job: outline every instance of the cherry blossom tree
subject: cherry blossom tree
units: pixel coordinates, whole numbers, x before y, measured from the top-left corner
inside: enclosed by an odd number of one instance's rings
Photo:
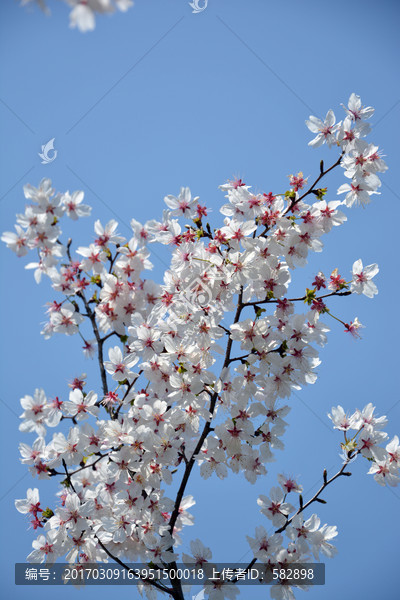
[[[98,362],[99,383],[96,389],[86,391],[86,376],[75,377],[68,397],[62,389],[56,399],[48,399],[43,388],[22,398],[21,431],[36,436],[30,444],[20,443],[21,460],[36,479],[57,479],[60,486],[54,506],[42,510],[38,488],[28,489],[26,498],[15,501],[17,510],[29,516],[33,529],[41,529],[27,561],[51,563],[60,558],[77,565],[113,561],[123,566],[135,560],[173,570],[179,561],[199,568],[211,562],[211,540],[191,540],[191,555],[179,552],[183,528],[193,524],[190,478],[196,468],[204,479],[226,478],[230,472],[241,473],[250,483],[267,479],[267,465],[282,450],[291,393],[315,382],[320,348],[327,342],[328,322],[357,338],[362,326],[357,317],[343,319],[330,308],[330,299],[362,293],[371,299],[378,291],[373,279],[379,270],[376,264],[366,266],[356,257],[351,274],[317,272],[300,297],[292,297],[289,290],[294,270],[305,265],[310,251],[322,252],[322,237],[347,220],[344,209],[369,203],[381,186],[378,174],[387,170],[378,147],[366,141],[373,109],[362,105],[360,97],[352,93],[340,123],[330,109],[324,121],[312,116],[305,123],[315,136],[309,145],[317,148],[326,142],[337,154],[328,168],[322,162],[312,184],[300,173],[289,176],[289,189],[283,193],[255,193],[239,178],[220,186],[227,200],[220,209],[224,223],[209,223],[207,207],[185,187],[176,196],[167,195],[162,219],[141,224],[132,218],[132,238],[120,236],[117,222],[94,223],[95,241],[75,248],[71,239],[62,242],[61,221],[67,216],[73,221],[91,215],[82,191],[56,193],[49,179],[42,180],[37,188],[26,184],[23,194],[30,203],[16,221],[15,232],[4,232],[2,239],[20,258],[33,250],[38,258],[27,264],[38,284],[46,275],[56,296],[48,305],[48,320],[41,333],[46,339],[62,333],[80,339],[84,355]],[[330,479],[324,470],[320,488],[311,498],[303,498],[301,483],[281,473],[268,494],[256,498],[263,520],[248,541],[254,556],[247,569],[258,561],[266,565],[304,563],[335,555],[336,526],[324,524],[310,506],[325,502],[321,495],[337,479],[351,475],[347,466],[358,454],[368,460],[368,471],[381,486],[399,484],[400,449],[397,435],[391,441],[383,430],[388,421],[369,403],[362,409],[333,407],[329,416],[335,429],[341,432],[342,468]],[[158,593],[182,600],[190,593],[180,580],[172,577],[166,582],[143,578],[138,589],[152,600]],[[154,242],[171,249],[171,264],[160,284],[144,276],[151,269],[150,248]],[[347,180],[338,190],[341,199],[328,200],[322,181],[326,174],[341,167]],[[210,599],[235,598],[240,590],[232,581],[230,585],[213,584],[206,591]],[[273,598],[294,598],[294,587],[281,581],[269,588]],[[168,495],[172,481],[177,491],[175,498]],[[274,526],[270,535],[265,526]]]
[[[111,14],[118,10],[125,12],[134,5],[133,0],[61,0],[71,8],[69,16],[69,23],[71,28],[78,28],[80,32],[94,31],[96,23],[96,16],[102,14]],[[21,6],[36,4],[47,14],[50,14],[50,9],[47,0],[21,0]]]

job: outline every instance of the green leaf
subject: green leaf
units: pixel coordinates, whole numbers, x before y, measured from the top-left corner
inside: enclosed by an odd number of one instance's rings
[[[306,291],[304,303],[311,305],[312,303],[316,298],[316,291],[317,290],[313,289],[306,288]]]
[[[47,519],[51,518],[54,514],[54,513],[48,506],[42,513],[42,517],[46,518]]]
[[[327,192],[327,188],[319,188],[314,192],[318,199],[321,200],[322,200],[324,196],[325,196]]]

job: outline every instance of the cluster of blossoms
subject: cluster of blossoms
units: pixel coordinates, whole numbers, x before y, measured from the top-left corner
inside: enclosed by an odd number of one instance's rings
[[[342,445],[344,461],[354,460],[359,453],[373,463],[368,473],[374,475],[374,479],[382,486],[388,485],[395,486],[399,484],[400,454],[399,439],[396,435],[384,448],[380,445],[386,441],[389,435],[381,430],[387,422],[386,417],[374,417],[374,407],[370,402],[362,411],[356,410],[351,416],[347,415],[341,406],[333,407],[332,413],[328,415],[334,424],[334,428],[344,432],[344,441]],[[355,432],[350,438],[349,435],[351,431]]]
[[[73,219],[90,214],[82,192],[55,194],[48,179],[37,188],[25,186],[25,197],[33,202],[17,220],[16,233],[5,232],[2,238],[20,257],[35,249],[39,260],[26,266],[35,269],[36,282],[45,274],[60,297],[49,303],[49,319],[42,332],[48,338],[54,334],[81,335],[85,356],[98,356],[102,390],[85,392],[85,375],[75,378],[68,399],[47,400],[43,389],[23,398],[22,431],[37,433],[32,446],[20,444],[22,460],[39,479],[61,476],[60,506],[40,513],[37,489],[28,491],[27,499],[16,502],[19,511],[31,514],[34,528],[44,527],[28,560],[48,562],[66,554],[67,561],[80,563],[110,560],[140,560],[170,567],[177,563],[181,529],[194,521],[188,510],[195,500],[185,492],[193,468],[198,464],[201,476],[225,478],[229,472],[242,473],[251,484],[266,475],[266,466],[282,448],[289,406],[283,403],[293,391],[315,382],[319,348],[326,343],[329,328],[320,318],[332,317],[356,337],[361,325],[356,317],[350,323],[333,314],[327,303],[331,297],[356,293],[372,297],[378,292],[372,279],[378,271],[377,265],[364,266],[358,258],[347,281],[335,267],[329,278],[319,271],[301,298],[288,297],[292,271],[306,264],[309,251],[322,251],[322,236],[347,220],[340,208],[354,205],[353,199],[325,201],[327,189],[316,187],[325,174],[341,164],[361,186],[377,184],[370,162],[381,172],[387,167],[368,150],[362,170],[357,161],[369,127],[361,120],[370,116],[372,109],[363,109],[359,97],[352,94],[343,124],[335,125],[331,110],[324,124],[313,117],[307,124],[318,134],[313,145],[336,143],[341,149],[340,157],[327,171],[321,162],[319,177],[309,188],[301,172],[290,177],[290,188],[285,194],[255,193],[239,179],[221,185],[228,201],[222,206],[223,226],[212,228],[206,220],[208,209],[184,187],[177,196],[167,196],[162,221],[131,222],[132,236],[128,241],[117,232],[117,222],[95,223],[95,241],[72,252],[72,243],[62,244],[59,223],[64,215]],[[317,497],[304,503],[297,482],[282,475],[269,497],[261,496],[257,502],[277,530],[270,538],[261,526],[249,541],[255,557],[265,563],[304,562],[335,551],[330,541],[336,534],[336,527],[322,525],[316,513],[304,521],[303,512]],[[397,483],[398,438],[382,449],[379,445],[387,438],[379,429],[385,421],[374,417],[371,405],[347,419],[341,408],[331,410],[334,424],[345,431],[356,428],[356,435],[345,443],[346,456],[340,475],[356,452],[373,461],[370,471],[380,483]],[[172,249],[171,267],[165,272],[163,285],[143,278],[142,271],[150,269],[148,244],[157,242]],[[235,586],[220,586],[208,591],[210,599],[234,598],[238,591]],[[270,589],[274,598],[293,598],[292,589],[278,584]],[[193,547],[204,549],[204,557],[182,557],[188,563],[208,560],[210,552],[197,540]],[[62,424],[72,424],[46,441],[47,429]],[[172,586],[157,587],[179,600],[183,593]],[[165,487],[178,479],[176,499],[169,498]],[[286,500],[289,493],[300,495],[298,511]],[[152,599],[157,591],[145,581],[140,589]],[[330,482],[324,473],[324,489]]]
[[[376,173],[387,171],[387,167],[380,154],[377,146],[362,139],[370,132],[370,125],[364,121],[373,115],[374,111],[373,107],[363,107],[359,96],[353,93],[349,99],[348,106],[344,108],[347,115],[344,120],[335,124],[336,119],[333,111],[329,109],[324,122],[312,115],[306,123],[309,129],[318,135],[308,144],[316,148],[326,142],[328,146],[339,145],[342,149],[341,165],[345,170],[345,176],[352,181],[342,185],[338,190],[338,194],[346,193],[345,200],[346,205],[350,207],[359,204],[364,205],[370,202],[372,195],[377,194],[381,183]]]
[[[65,3],[72,8],[69,16],[71,29],[76,27],[82,32],[91,31],[95,29],[95,19],[98,14],[113,14],[117,9],[124,12],[133,6],[133,0],[64,0]],[[23,6],[36,2],[45,13],[50,13],[45,0],[21,0],[22,7]]]

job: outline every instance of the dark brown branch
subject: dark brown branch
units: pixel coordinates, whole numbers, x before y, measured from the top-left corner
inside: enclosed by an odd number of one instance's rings
[[[320,501],[319,496],[325,489],[329,485],[334,481],[341,476],[348,476],[352,473],[344,471],[349,463],[356,455],[360,453],[360,449],[356,453],[352,454],[342,466],[340,470],[332,477],[329,479],[327,479],[326,470],[324,470],[323,479],[323,483],[319,489],[313,497],[309,501],[302,505],[292,517],[288,519],[284,526],[275,531],[275,533],[279,533],[283,532],[296,516],[305,510],[309,506],[314,502]]]
[[[315,501],[319,502],[319,496],[325,489],[329,485],[340,476],[348,476],[352,473],[344,471],[349,463],[359,451],[358,451],[350,456],[349,456],[347,461],[343,465],[341,469],[331,478],[328,481],[327,476],[326,469],[324,470],[323,475],[323,484],[313,497],[305,504],[302,503],[302,496],[300,502],[300,507],[294,515],[286,521],[285,525],[275,531],[274,533],[278,534],[283,532],[288,526],[296,516],[302,512]],[[251,562],[247,566],[244,571],[249,571],[254,565],[258,561],[254,557]],[[230,581],[233,583],[237,583],[238,579],[237,578]]]
[[[101,339],[103,343],[109,338],[114,335],[118,336],[119,337],[120,337],[118,333],[114,331],[112,331],[112,332],[106,335],[105,337],[101,338]],[[89,316],[88,314],[87,316]]]
[[[96,534],[93,535],[101,547],[111,559],[124,568],[129,571],[129,567],[122,561],[117,557],[112,554],[101,541]],[[140,578],[160,590],[167,593],[171,593],[172,590],[163,586],[152,580],[145,578]],[[66,474],[66,478],[71,489],[76,493],[76,491],[72,482],[71,477],[74,473],[69,473],[67,466],[63,458],[62,463]],[[104,456],[100,457],[103,458]]]
[[[206,438],[212,429],[211,420],[206,422],[195,449],[190,459],[186,463],[184,474],[179,488],[177,494],[172,514],[169,523],[170,531],[172,536],[179,513],[180,505],[182,501],[188,481],[195,463],[197,456],[200,452]],[[238,323],[243,306],[243,287],[241,287],[238,299],[237,307],[233,324]],[[227,344],[225,356],[222,369],[226,368],[229,364],[231,350],[233,340],[229,337]],[[177,589],[174,588],[174,600],[184,600],[182,593],[181,584],[177,581]],[[213,415],[218,397],[218,393],[214,392],[211,397],[209,412]],[[173,546],[169,549],[173,552]],[[172,581],[174,586],[175,580]]]
[[[230,358],[228,364],[231,364],[232,362],[239,361],[244,362],[249,356],[249,354],[244,355],[239,357]]]
[[[131,382],[127,384],[127,388],[122,399],[120,404],[117,409],[113,412],[111,414],[111,418],[115,420],[116,419],[117,419],[122,406],[124,401],[136,382],[139,378],[143,372],[142,368],[138,374],[136,378]]]
[[[82,471],[91,467],[94,467],[98,462],[104,458],[108,457],[108,456],[113,450],[112,448],[110,451],[105,454],[101,454],[93,463],[87,464],[77,469],[68,475],[70,477]]]
[[[117,557],[113,555],[101,541],[96,534],[94,536],[100,546],[108,556],[118,564],[124,568],[128,571],[131,569],[122,561]],[[151,585],[152,585],[161,591],[171,594],[172,590],[173,589],[165,587],[153,580],[146,578],[140,578]]]
[[[321,164],[320,171],[319,175],[314,182],[306,192],[296,200],[292,201],[290,205],[287,207],[282,216],[285,216],[288,212],[292,210],[294,206],[300,202],[307,196],[312,193],[315,187],[322,178],[331,171],[339,165],[340,165],[342,158],[344,154],[343,150],[337,161],[326,170],[323,169],[323,163]]]
[[[317,300],[324,299],[324,298],[336,296],[346,296],[351,295],[352,291],[348,290],[347,291],[333,292],[319,296],[314,297]],[[265,299],[251,302],[243,303],[243,307],[251,306],[255,306],[260,304],[275,303],[279,302],[279,299]],[[290,302],[296,302],[305,301],[307,297],[305,294],[304,296],[297,298],[292,298],[286,299]]]
[[[108,386],[106,372],[104,366],[104,362],[103,349],[104,339],[101,338],[98,328],[96,320],[95,313],[91,308],[86,298],[82,292],[78,292],[78,296],[81,298],[84,303],[88,316],[90,320],[95,337],[97,342],[98,360],[101,377],[102,385],[103,392],[104,396],[108,394]]]
[[[68,483],[68,484],[74,492],[75,494],[76,492],[76,491],[73,484],[71,479],[71,475],[68,471],[66,463],[64,459],[62,459],[62,464],[66,474],[66,479]]]

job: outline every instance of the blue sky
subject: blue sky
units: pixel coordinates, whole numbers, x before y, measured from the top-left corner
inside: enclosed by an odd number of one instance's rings
[[[340,435],[332,431],[327,415],[332,405],[341,404],[350,410],[373,401],[379,413],[389,415],[388,436],[400,432],[400,407],[398,387],[398,267],[396,206],[399,200],[397,167],[400,108],[398,19],[400,8],[396,1],[325,2],[210,0],[204,13],[193,15],[186,0],[138,0],[128,13],[98,18],[95,32],[84,35],[69,29],[65,5],[50,1],[52,16],[19,7],[16,2],[1,3],[0,138],[0,205],[2,230],[12,230],[16,212],[24,212],[23,184],[50,177],[58,191],[83,189],[94,216],[64,230],[81,245],[92,239],[93,220],[118,218],[123,235],[132,216],[142,221],[161,216],[163,197],[186,185],[210,207],[214,224],[224,197],[217,186],[236,174],[260,192],[285,190],[288,175],[300,170],[312,178],[317,173],[320,159],[334,163],[336,153],[307,147],[311,135],[303,123],[311,113],[322,117],[330,107],[342,118],[341,104],[354,91],[376,109],[370,139],[383,148],[389,168],[380,191],[368,208],[348,210],[348,223],[325,238],[325,252],[311,257],[309,266],[295,274],[301,290],[317,270],[349,272],[355,259],[380,264],[379,295],[372,300],[362,297],[339,299],[332,306],[345,321],[357,315],[365,327],[362,340],[354,341],[332,321],[328,346],[322,350],[318,382],[292,397],[285,451],[269,469],[268,477],[252,486],[237,475],[223,482],[213,479],[206,482],[195,476],[189,492],[196,496],[195,526],[185,530],[183,549],[196,537],[212,548],[216,561],[247,561],[252,557],[245,539],[259,524],[270,525],[259,512],[255,499],[276,484],[276,473],[285,472],[300,476],[307,498],[319,487],[325,466],[332,474],[341,466],[338,454]],[[43,304],[54,297],[46,282],[37,287],[30,271],[1,244],[1,333],[1,442],[2,586],[9,598],[26,598],[26,588],[15,588],[12,567],[30,552],[33,533],[13,505],[35,483],[19,463],[17,444],[32,438],[18,433],[19,398],[43,386],[49,396],[66,395],[68,381],[85,370],[95,387],[95,368],[82,358],[77,338],[43,340],[39,334],[44,317]],[[328,503],[316,507],[323,523],[338,525],[338,557],[327,561],[324,599],[331,600],[343,594],[368,600],[381,596],[388,600],[397,598],[398,521],[400,490],[382,488],[366,473],[369,464],[359,458],[352,466],[353,475],[330,486],[324,496]],[[38,155],[41,145],[54,137],[59,156],[51,165],[41,165]],[[59,598],[72,594],[106,599],[111,589],[96,587],[86,592],[56,588]],[[160,282],[168,254],[167,249],[158,247],[152,277]],[[344,179],[342,171],[326,179],[331,200]],[[265,591],[246,587],[240,597],[253,600],[269,597]],[[31,599],[53,597],[54,587],[30,590]],[[117,590],[120,598],[137,598],[139,593],[126,587]],[[39,483],[45,498],[51,501],[54,484]],[[321,598],[321,587],[308,592],[309,600]]]

